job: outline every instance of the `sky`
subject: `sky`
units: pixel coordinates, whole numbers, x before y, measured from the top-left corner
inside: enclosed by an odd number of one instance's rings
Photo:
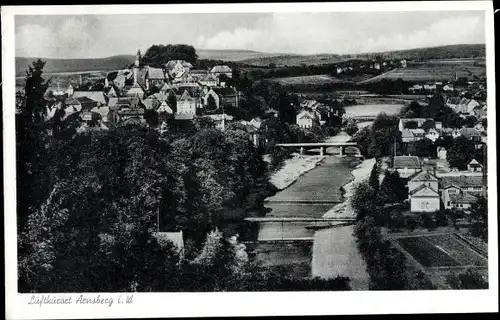
[[[323,53],[348,54],[406,49],[455,44],[472,44],[485,43],[484,11],[410,11],[406,12],[360,12],[268,13],[139,14],[115,15],[46,15],[16,16],[15,27],[16,57],[69,58],[99,58],[122,54],[134,54],[139,49],[144,52],[152,44],[189,44],[198,49],[242,49],[273,53],[314,54]]]

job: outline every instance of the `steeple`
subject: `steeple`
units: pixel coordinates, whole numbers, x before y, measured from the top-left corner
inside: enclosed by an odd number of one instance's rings
[[[139,49],[138,50],[136,55],[136,59],[135,61],[133,70],[134,74],[134,84],[135,86],[138,82],[138,69],[140,65],[141,53]]]
[[[139,67],[140,65],[141,53],[139,48],[136,55],[135,66],[135,67]]]

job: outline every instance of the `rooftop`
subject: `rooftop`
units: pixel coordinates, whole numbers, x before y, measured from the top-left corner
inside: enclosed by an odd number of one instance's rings
[[[454,186],[462,188],[469,187],[482,187],[483,183],[483,177],[481,176],[468,176],[462,175],[460,176],[447,176],[441,177],[440,182],[441,188],[444,189],[451,186]]]
[[[421,165],[418,157],[416,156],[395,156],[394,159],[394,163],[393,168],[398,169],[405,169],[403,168],[412,169],[420,169]]]
[[[420,172],[413,176],[415,177],[410,177],[410,181],[414,182],[421,181],[436,181],[437,183],[438,179],[435,176],[429,173],[429,172],[422,171]]]
[[[427,185],[423,184],[421,185],[410,192],[410,195],[413,197],[421,197],[436,196],[438,197],[439,195],[438,191],[435,190],[431,187]]]

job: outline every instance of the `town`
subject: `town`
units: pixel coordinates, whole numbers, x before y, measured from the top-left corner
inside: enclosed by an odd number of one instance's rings
[[[380,54],[343,60],[330,64],[292,67],[272,62],[263,67],[246,62],[199,59],[191,45],[153,45],[143,54],[138,49],[133,62],[125,68],[103,72],[71,73],[45,80],[43,59],[32,61],[16,100],[18,159],[18,173],[23,190],[32,190],[18,201],[18,218],[23,236],[20,246],[21,286],[31,292],[72,291],[197,291],[462,289],[487,287],[487,125],[486,80],[481,53],[470,61],[459,58],[448,64],[435,59],[418,59],[400,52],[397,58]],[[123,275],[121,281],[105,282],[103,267]],[[168,274],[172,281],[151,281],[153,269]],[[86,269],[90,278],[74,279],[70,273]],[[431,69],[442,74],[435,79],[424,73]],[[317,83],[319,76],[338,82]],[[141,252],[130,258],[124,251]],[[348,258],[336,251],[349,252]]]

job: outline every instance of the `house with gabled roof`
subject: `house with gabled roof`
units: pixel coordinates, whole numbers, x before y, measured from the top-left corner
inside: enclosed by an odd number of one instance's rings
[[[416,141],[420,139],[416,137],[415,136],[411,130],[405,129],[402,131],[401,132],[402,142],[406,142],[405,143]]]
[[[99,106],[106,105],[108,101],[108,98],[104,92],[100,91],[74,91],[72,95],[70,95],[74,98],[78,98],[85,97],[92,100],[97,102]]]
[[[472,159],[467,165],[468,171],[475,172],[482,172],[483,168],[483,165],[479,163],[476,159]]]
[[[481,141],[481,134],[474,128],[462,128],[460,131],[460,135],[468,139],[477,143],[480,143]]]
[[[479,196],[484,192],[483,177],[479,175],[477,176],[461,175],[459,176],[445,176],[441,177],[439,182],[444,206],[447,209],[456,208],[465,210],[469,208],[471,204],[475,202],[478,196]]]
[[[473,110],[473,115],[479,120],[486,118],[487,118],[487,111],[483,108],[479,107],[475,107]]]
[[[427,185],[433,189],[438,191],[439,187],[438,182],[438,178],[429,172],[427,171],[421,171],[409,177],[408,186],[409,193],[410,192],[415,189],[422,185]]]
[[[109,107],[105,106],[100,106],[102,107],[96,107],[90,110],[92,113],[96,113],[98,116],[99,121],[106,123],[107,122],[114,122],[116,121],[115,116],[115,111],[111,110]]]
[[[232,69],[226,65],[216,65],[210,70],[211,74],[218,78],[223,74],[227,76],[228,78],[232,78]]]
[[[162,101],[160,105],[156,111],[159,113],[166,113],[171,115],[174,114],[173,110],[171,108],[167,103],[166,101]]]
[[[154,87],[161,87],[165,82],[167,80],[165,74],[164,70],[160,68],[155,68],[148,66],[146,67],[145,84],[147,90],[148,90]]]
[[[458,105],[458,112],[460,112],[464,114],[473,114],[473,109],[481,105],[475,100],[473,99],[468,99],[464,97],[464,99],[463,97]]]
[[[193,67],[191,63],[187,62],[184,60],[169,60],[165,65],[165,69],[168,74],[176,76],[174,75],[185,72],[189,72],[192,68]]]
[[[430,186],[425,184],[421,184],[420,186],[411,191],[409,195],[410,199],[411,207],[411,212],[434,212],[440,210],[440,201],[439,194],[437,190]]]
[[[75,97],[77,98],[72,97],[78,101],[82,108],[82,110],[87,110],[87,111],[101,104],[98,103],[98,102],[88,98],[89,97],[84,96],[80,97]]]
[[[147,97],[149,98],[143,100],[140,102],[144,107],[147,110],[156,110],[161,104],[161,100],[159,100],[155,98],[151,98]]]
[[[114,85],[110,86],[109,86],[106,91],[106,95],[108,98],[108,102],[109,100],[109,98],[116,98],[118,97],[118,93]]]
[[[117,122],[119,125],[136,124],[141,124],[145,123],[144,116],[144,109],[140,108],[134,108],[136,109],[128,108],[124,108],[120,110],[119,109],[116,113],[117,117]]]
[[[218,81],[214,76],[213,74],[207,73],[206,75],[198,80],[199,84],[204,86],[213,87],[217,86],[218,82]]]
[[[143,98],[145,94],[145,90],[144,89],[138,82],[134,83],[132,87],[126,91],[125,95],[128,96],[134,96],[138,97],[142,99]]]
[[[197,99],[191,96],[188,90],[184,90],[183,94],[177,100],[177,110],[176,114],[188,114],[195,115],[198,102],[197,104]]]
[[[319,118],[316,112],[308,110],[302,110],[302,111],[298,113],[296,117],[296,121],[297,125],[301,128],[311,128],[315,125],[319,125]]]

